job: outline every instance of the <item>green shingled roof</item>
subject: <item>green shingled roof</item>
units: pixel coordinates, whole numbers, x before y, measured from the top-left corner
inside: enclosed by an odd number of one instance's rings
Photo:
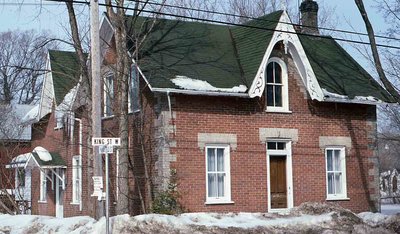
[[[34,157],[36,161],[39,165],[41,167],[66,167],[66,164],[63,158],[58,153],[50,152],[50,154],[52,158],[52,160],[48,161],[44,161],[40,159],[39,155],[35,152],[32,152],[32,154]]]
[[[66,94],[78,83],[80,76],[79,60],[75,52],[71,52],[54,50],[49,50],[50,62],[52,73],[53,82],[56,104],[59,105],[63,100]]]
[[[158,19],[154,25],[154,18],[139,17],[133,24],[130,17],[127,22],[132,32],[146,32],[151,30],[140,50],[138,65],[153,88],[169,88],[182,89],[182,87],[176,86],[171,80],[179,76],[187,77],[198,80],[205,81],[217,88],[230,88],[241,85],[250,88],[262,61],[264,55],[271,40],[273,33],[282,14],[282,11],[277,11],[246,23],[251,27],[229,26],[187,21],[182,21],[167,19]],[[386,102],[393,102],[392,98],[353,58],[330,37],[314,38],[299,35],[307,56],[321,88],[333,93],[345,95],[351,98],[358,96],[372,96]],[[132,43],[128,42],[128,46],[135,47]]]
[[[393,98],[355,61],[335,40],[330,37],[319,37],[319,38],[301,35],[299,35],[301,42],[321,88],[325,89],[329,92],[347,96],[351,99],[357,96],[363,96],[365,97],[372,96],[386,102],[394,102]]]
[[[170,80],[178,76],[185,76],[194,79],[206,81],[215,87],[222,88],[230,88],[242,84],[249,87],[253,80],[269,42],[272,37],[272,31],[258,30],[241,27],[228,27],[224,25],[208,24],[197,22],[193,22],[164,19],[158,19],[152,30],[152,32],[147,38],[140,52],[140,61],[139,66],[152,86],[162,88],[178,88]],[[275,21],[275,23],[267,22],[259,23],[258,21],[249,22],[250,25],[258,26],[263,23],[263,27],[274,29],[282,12],[277,12],[263,17]],[[144,32],[153,25],[153,18],[138,18],[136,22]],[[262,44],[258,43],[261,39]]]

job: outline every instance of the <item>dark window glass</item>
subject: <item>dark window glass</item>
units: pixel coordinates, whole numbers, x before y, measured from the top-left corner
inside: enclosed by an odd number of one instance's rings
[[[280,150],[284,150],[285,148],[285,143],[283,142],[277,142],[277,149]]]
[[[273,63],[269,63],[267,67],[267,83],[273,83],[273,64],[275,63],[271,62]]]
[[[274,106],[274,94],[273,89],[274,91],[274,86],[272,85],[267,85],[267,106]]]
[[[274,142],[267,142],[267,149],[276,150],[277,149],[276,144],[278,143]]]
[[[281,66],[279,64],[275,63],[274,62],[275,66],[274,65],[275,69],[275,83],[277,83],[281,84],[282,82],[282,77],[281,79],[282,75]]]
[[[275,106],[277,106],[281,107],[282,105],[282,86],[275,86]]]

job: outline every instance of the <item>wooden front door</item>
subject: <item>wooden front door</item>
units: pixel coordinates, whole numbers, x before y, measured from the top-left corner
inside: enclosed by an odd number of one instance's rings
[[[286,172],[286,156],[270,156],[270,192],[271,200],[270,198],[271,205],[271,209],[275,209],[288,208],[287,203],[287,195]]]

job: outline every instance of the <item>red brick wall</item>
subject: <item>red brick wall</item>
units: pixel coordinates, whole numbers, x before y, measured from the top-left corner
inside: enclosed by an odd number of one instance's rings
[[[178,188],[181,195],[181,202],[188,211],[232,211],[263,212],[267,211],[267,178],[266,147],[264,143],[260,143],[259,134],[259,128],[283,128],[298,129],[299,139],[297,143],[292,145],[292,155],[294,198],[294,205],[298,207],[302,202],[311,201],[326,202],[326,187],[325,160],[324,151],[319,146],[319,136],[343,136],[352,138],[352,149],[346,153],[347,177],[347,193],[350,200],[336,202],[357,212],[368,210],[368,201],[363,188],[363,178],[367,184],[374,179],[368,175],[368,169],[374,167],[367,159],[373,156],[373,140],[369,136],[374,133],[375,129],[368,120],[376,120],[375,106],[355,104],[321,103],[305,98],[304,91],[298,73],[289,65],[289,104],[291,113],[268,113],[264,111],[264,102],[263,98],[246,99],[242,98],[175,95],[175,103],[172,108],[176,117],[173,121],[177,131],[171,136],[177,143],[176,147],[171,149],[177,158],[172,167],[177,168]],[[237,135],[237,149],[230,152],[231,190],[233,204],[227,205],[205,205],[206,193],[205,156],[198,146],[197,138],[199,133],[228,133]],[[377,192],[370,188],[370,194]]]
[[[50,152],[55,152],[59,153],[66,163],[67,168],[65,169],[66,187],[63,201],[65,217],[81,215],[92,215],[89,199],[94,199],[90,196],[91,192],[91,188],[88,187],[90,178],[88,175],[89,162],[87,157],[88,147],[87,143],[88,124],[85,118],[82,118],[83,133],[82,162],[82,196],[83,206],[81,211],[78,204],[72,204],[72,157],[79,154],[79,122],[75,121],[74,128],[74,138],[72,142],[68,136],[66,127],[59,129],[54,129],[56,125],[55,124],[54,114],[52,113],[33,126],[32,150],[37,146],[42,146]],[[32,213],[35,214],[55,216],[55,190],[52,190],[51,183],[48,179],[47,181],[47,202],[39,202],[40,192],[40,188],[39,184],[40,180],[40,172],[38,168],[34,168],[32,172]]]

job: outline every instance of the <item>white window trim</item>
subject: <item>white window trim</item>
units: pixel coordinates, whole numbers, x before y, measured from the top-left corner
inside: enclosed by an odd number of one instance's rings
[[[264,76],[265,82],[265,89],[264,93],[265,95],[265,99],[267,99],[267,93],[266,95],[267,89],[267,70],[266,72],[269,63],[274,62],[278,63],[281,67],[282,71],[282,107],[277,107],[267,106],[267,101],[265,101],[266,111],[267,112],[289,113],[293,113],[289,110],[289,104],[288,83],[288,72],[287,67],[284,61],[281,59],[277,57],[273,57],[268,60],[268,61],[265,67],[265,73],[264,71],[265,77]]]
[[[288,140],[278,139],[268,139],[265,145],[267,154],[267,173],[268,205],[268,212],[277,212],[275,213],[287,212],[291,207],[292,209],[294,205],[293,192],[293,187],[292,164],[292,141]],[[276,155],[286,156],[286,175],[287,197],[287,208],[273,209],[271,207],[270,183],[270,157],[278,156]],[[287,144],[284,150],[268,150],[268,142],[283,142]]]
[[[71,175],[72,183],[72,201],[70,204],[76,205],[80,205],[82,201],[82,157],[79,155],[75,156],[73,156],[72,161],[72,177]],[[80,187],[76,188],[76,184],[75,182],[76,178],[75,169],[76,163],[75,165],[76,160],[78,160],[80,165],[78,173],[80,175],[78,175],[80,179],[79,186]],[[79,200],[76,200],[76,192],[80,193],[79,194]]]
[[[107,114],[107,98],[111,96],[108,93],[109,89],[108,84],[108,77],[113,76],[113,78],[110,85],[112,95],[112,99],[114,99],[115,94],[114,93],[114,81],[115,77],[113,73],[111,72],[109,72],[105,74],[103,80],[103,117],[110,117],[114,116],[114,112],[110,115]]]
[[[231,204],[235,203],[231,200],[231,188],[230,167],[230,146],[225,144],[221,145],[222,144],[211,144],[205,146],[205,168],[206,196],[206,200],[205,204]],[[225,162],[224,163],[225,165],[226,181],[224,189],[225,189],[225,196],[220,198],[208,197],[208,171],[207,173],[208,167],[208,158],[207,156],[208,148],[223,148],[224,150],[224,158]]]
[[[45,174],[46,173],[47,173],[46,169],[42,170],[44,171],[40,170],[40,190],[39,199],[39,203],[46,203],[47,201],[47,178]]]
[[[132,70],[137,68],[138,67],[134,64],[132,64],[130,72],[129,93],[128,91],[128,113],[135,113],[140,112],[141,109],[140,104],[140,100],[138,100],[137,99],[138,104],[138,108],[136,109],[132,108],[132,98],[133,98],[131,93],[133,88],[137,89],[138,95],[137,95],[139,99],[140,99],[140,88],[138,87],[139,85],[139,78],[136,77],[136,76],[140,76],[139,71],[135,74],[135,78],[134,76],[133,78],[132,74],[134,71]],[[134,87],[133,85],[135,82],[136,86]]]
[[[326,200],[349,200],[349,199],[347,195],[347,187],[346,168],[346,152],[345,147],[341,146],[333,146],[331,147],[327,147],[324,152],[325,154],[325,173],[326,181],[325,179],[326,185],[326,196],[327,196]],[[342,173],[342,185],[343,183],[342,191],[344,191],[340,194],[328,194],[328,181],[327,152],[329,150],[340,150],[340,158],[343,172]]]

